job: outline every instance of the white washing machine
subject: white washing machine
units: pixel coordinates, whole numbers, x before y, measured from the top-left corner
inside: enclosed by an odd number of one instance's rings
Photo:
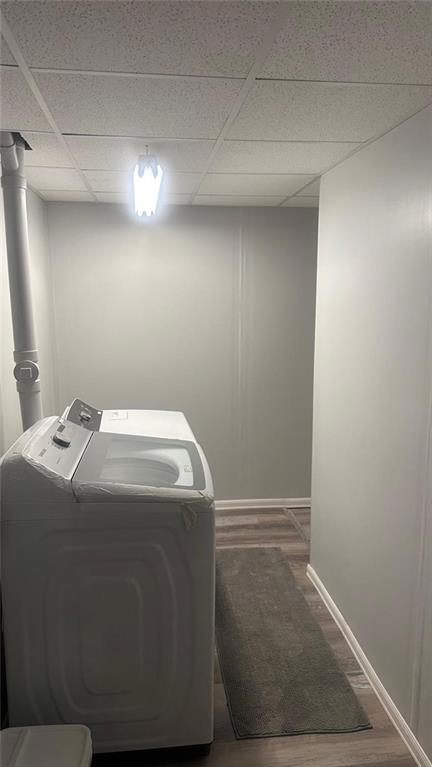
[[[214,579],[214,508],[212,478],[204,455],[182,413],[153,411],[99,411],[76,399],[63,416],[43,419],[26,432],[4,456],[1,466],[2,533],[2,581],[10,726],[82,722],[90,728],[95,751],[121,751],[211,743],[213,736]]]

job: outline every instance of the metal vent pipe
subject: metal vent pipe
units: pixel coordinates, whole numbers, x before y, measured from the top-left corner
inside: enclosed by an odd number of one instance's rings
[[[23,428],[25,430],[42,417],[42,412],[38,360],[38,353],[36,347],[31,290],[26,195],[27,186],[24,169],[25,142],[17,134],[1,131],[0,136],[0,148],[2,171],[1,183],[3,191],[8,268],[10,291],[14,345],[14,358],[15,362],[14,375],[19,396]]]

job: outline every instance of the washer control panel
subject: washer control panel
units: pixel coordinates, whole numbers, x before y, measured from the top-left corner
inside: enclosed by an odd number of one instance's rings
[[[92,436],[90,432],[72,423],[66,422],[61,418],[45,419],[41,424],[41,428],[33,435],[23,450],[24,457],[35,465],[39,465],[41,471],[47,470],[66,479],[71,479]]]
[[[103,411],[95,408],[79,399],[75,399],[63,415],[67,422],[71,422],[92,431],[99,431]]]

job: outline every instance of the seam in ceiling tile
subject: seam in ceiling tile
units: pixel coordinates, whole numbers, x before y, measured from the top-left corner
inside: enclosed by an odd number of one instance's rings
[[[288,5],[281,4],[277,13],[273,21],[268,28],[265,34],[257,53],[254,64],[250,70],[238,95],[234,103],[230,113],[221,130],[207,161],[205,168],[195,188],[190,197],[190,204],[192,204],[199,191],[201,185],[217,154],[222,146],[224,140],[253,86],[256,81],[257,76],[269,54],[272,46],[287,16],[288,10]]]
[[[229,197],[254,198],[258,197],[265,198],[279,198],[282,196],[280,194],[260,192],[249,194],[240,193],[218,192],[204,192],[200,193],[199,197]],[[289,197],[297,196],[297,192]]]
[[[413,86],[426,87],[432,85],[432,81],[423,83],[415,82],[379,81],[371,81],[367,80],[363,81],[356,80],[354,81],[350,80],[324,79],[326,80],[316,79],[290,78],[273,78],[257,77],[256,82],[265,82],[274,83],[279,82],[290,83],[321,84],[355,86],[362,86],[366,85],[379,87],[384,85],[407,86]]]
[[[190,74],[146,72],[99,70],[28,66],[30,73],[92,76],[97,77],[108,77],[144,79],[162,79],[195,80],[199,79],[208,80],[215,79],[246,80],[247,76],[234,75]],[[421,86],[426,87],[431,85],[432,81],[424,82],[404,82],[394,81],[322,79],[311,78],[269,77],[258,77],[254,78],[256,82],[265,82],[274,83],[278,82],[291,83],[320,84],[356,86],[362,86],[366,85],[379,87],[388,85],[405,86]],[[18,64],[5,63],[0,65],[3,68],[19,68]]]
[[[64,131],[62,135],[67,138],[97,138],[105,140],[161,141],[166,142],[194,142],[209,141],[216,142],[218,138],[210,138],[207,136],[195,136],[191,137],[179,136],[176,137],[160,135],[154,136],[127,135],[121,134],[104,134],[83,132],[81,133],[76,133]],[[224,138],[223,143],[234,143],[240,140],[242,143],[297,144],[353,144],[353,139],[310,139],[271,139],[262,138],[256,139],[246,138],[236,139]],[[32,128],[31,133],[50,133],[46,131],[34,130]],[[356,139],[355,144],[362,144],[367,141],[357,141]]]
[[[171,142],[175,143],[180,142],[195,142],[210,141],[215,142],[216,138],[201,137],[193,136],[194,137],[176,136],[178,137],[160,135],[156,136],[148,136],[119,134],[77,133],[64,131],[60,134],[66,138],[93,138],[107,140],[122,141],[126,140],[139,141],[150,141]],[[353,140],[334,139],[328,140],[320,138],[318,141],[315,139],[277,139],[276,143],[281,144],[352,144]],[[274,144],[276,139],[258,138],[260,139],[243,138],[239,141],[243,143],[265,143]],[[52,135],[53,131],[41,130],[31,128],[24,131],[39,135]],[[225,138],[223,143],[237,143],[240,139],[235,139]],[[367,141],[356,141],[355,143],[360,145],[368,143]],[[0,65],[0,70],[6,65]]]
[[[318,143],[323,144],[353,144],[353,139],[325,139],[321,138],[317,139],[301,139],[297,138],[293,139],[286,139],[280,138],[276,139],[272,138],[243,138],[239,139],[235,138],[227,138],[223,140],[225,144],[234,143],[240,141],[243,143],[267,143],[271,144],[275,143],[288,144],[314,144]],[[367,143],[362,141],[354,142],[358,144]]]
[[[143,79],[174,79],[190,81],[199,80],[212,80],[216,79],[233,80],[245,80],[247,76],[223,75],[203,75],[149,72],[147,73],[141,72],[127,72],[104,70],[88,70],[60,68],[29,67],[30,71],[36,73],[43,74],[79,75],[86,76],[124,78]]]
[[[1,10],[0,11],[0,18],[2,34],[9,48],[17,63],[19,68],[40,108],[47,120],[51,126],[54,133],[62,148],[70,158],[74,168],[79,175],[86,189],[92,196],[95,202],[97,200],[84,174],[76,161],[51,112],[29,68],[10,28]]]
[[[300,172],[290,171],[286,172],[260,171],[218,171],[212,170],[211,175],[225,176],[226,175],[258,176],[262,175],[267,176],[269,175],[274,176],[288,176],[292,175],[297,176],[307,176],[309,179],[312,174],[305,172]]]
[[[189,137],[185,136],[177,137],[170,136],[166,137],[162,135],[152,136],[147,135],[143,136],[138,135],[110,134],[86,133],[87,132],[78,133],[66,132],[66,131],[61,134],[66,138],[93,138],[107,140],[117,140],[122,141],[126,140],[135,141],[144,141],[175,142],[199,142],[206,141],[213,142],[217,139],[200,136]],[[31,131],[36,133],[37,131]]]
[[[105,168],[99,167],[95,168],[89,167],[82,167],[81,170],[85,173],[89,172],[104,173],[121,174],[128,175],[128,169],[116,168]],[[166,171],[167,175],[195,175],[199,172],[188,170],[175,170],[171,169]],[[48,166],[37,166],[40,167],[50,167]],[[294,174],[297,175],[307,175],[305,174]],[[290,175],[288,174],[280,174],[283,175]]]

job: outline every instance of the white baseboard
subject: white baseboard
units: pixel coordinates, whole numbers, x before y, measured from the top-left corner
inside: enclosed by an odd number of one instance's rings
[[[382,683],[349,626],[313,568],[308,564],[307,575],[316,588],[351,649],[373,689],[391,720],[419,767],[432,767],[432,763]]]
[[[309,508],[311,504],[311,498],[268,498],[266,499],[244,499],[222,500],[216,500],[215,504],[217,510],[231,510],[254,509],[296,508]]]

